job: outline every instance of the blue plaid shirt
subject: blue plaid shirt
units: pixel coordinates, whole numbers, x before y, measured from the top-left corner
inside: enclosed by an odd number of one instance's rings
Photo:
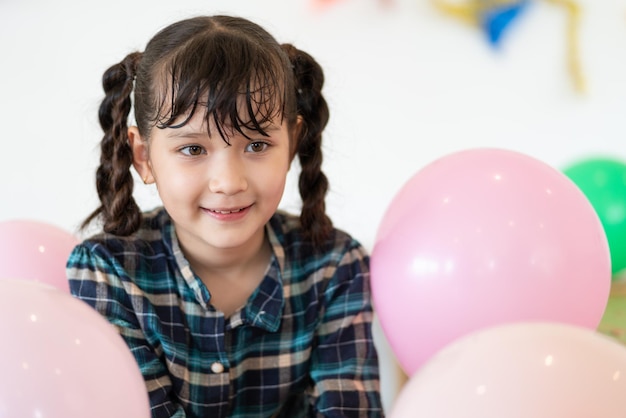
[[[115,325],[133,353],[145,380],[154,417],[346,417],[382,417],[377,354],[372,339],[371,325],[373,316],[370,296],[369,259],[361,245],[345,233],[335,229],[329,251],[316,254],[302,237],[297,217],[278,212],[265,227],[274,253],[268,272],[245,306],[227,318],[210,304],[210,292],[191,269],[180,248],[171,219],[161,208],[145,214],[141,230],[127,238],[103,234],[89,239],[76,247],[68,260],[67,269],[71,293],[93,307]]]

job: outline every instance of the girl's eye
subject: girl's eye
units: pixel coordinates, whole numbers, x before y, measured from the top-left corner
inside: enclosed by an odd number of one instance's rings
[[[246,150],[246,152],[257,153],[259,153],[265,151],[269,146],[269,144],[265,142],[257,141],[258,142],[253,142],[247,145]]]
[[[186,155],[191,156],[197,156],[201,155],[205,153],[205,151],[202,146],[196,145],[190,145],[184,147],[180,149],[180,152]]]

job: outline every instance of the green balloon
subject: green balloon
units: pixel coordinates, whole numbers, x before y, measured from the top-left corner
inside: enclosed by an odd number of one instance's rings
[[[607,237],[612,265],[612,273],[614,274],[626,268],[626,162],[610,158],[595,158],[580,161],[566,168],[564,172],[583,192],[594,208],[600,219]]]

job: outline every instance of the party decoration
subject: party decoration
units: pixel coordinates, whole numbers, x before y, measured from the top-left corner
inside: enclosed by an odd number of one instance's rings
[[[497,6],[490,10],[487,10],[482,13],[480,17],[480,24],[492,44],[498,45],[503,32],[517,17],[526,7],[530,2],[527,0],[523,0]]]
[[[588,329],[560,323],[513,323],[478,331],[454,342],[437,353],[402,389],[391,409],[390,418],[436,417],[441,418],[584,418],[588,417],[623,418],[626,414],[626,348],[609,338]]]
[[[33,220],[18,219],[0,222],[0,277],[10,277],[47,283],[69,293],[69,285],[66,277],[65,266],[73,247],[79,243],[77,237],[61,228],[47,223]]]
[[[433,0],[434,5],[443,12],[467,23],[481,27],[485,33],[491,45],[498,46],[504,32],[526,7],[531,2],[528,0],[474,0],[463,2],[449,2],[442,0]]]
[[[530,0],[466,0],[461,2],[452,0],[432,0],[434,6],[447,15],[468,24],[479,27],[485,34],[490,44],[495,47],[500,46],[503,35],[517,18],[530,5]],[[544,0],[548,2],[562,7],[568,15],[567,29],[566,33],[567,37],[568,64],[572,81],[576,90],[582,93],[585,89],[585,81],[582,73],[579,55],[578,38],[578,31],[580,16],[580,9],[574,0]]]
[[[598,214],[607,236],[611,257],[613,275],[626,268],[626,162],[610,157],[586,158],[572,164],[562,171],[580,188],[587,197]]]
[[[67,293],[45,283],[10,279],[0,279],[0,335],[4,336],[0,349],[0,367],[2,374],[0,381],[0,417],[30,417],[101,418],[122,417],[149,418],[151,414],[146,387],[136,362],[128,347],[113,326],[88,305]]]
[[[503,149],[479,148],[460,151],[442,157],[419,170],[399,191],[390,204],[380,224],[371,256],[371,279],[374,304],[383,330],[401,366],[411,376],[428,358],[455,339],[481,328],[514,321],[541,320],[568,323],[594,329],[598,326],[607,303],[611,281],[610,257],[607,240],[598,216],[589,201],[577,186],[561,172],[528,155]]]

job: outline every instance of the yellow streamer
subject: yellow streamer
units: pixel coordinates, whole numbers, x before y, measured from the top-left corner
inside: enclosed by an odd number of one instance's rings
[[[548,2],[565,8],[568,14],[567,33],[568,64],[575,89],[580,93],[584,93],[586,90],[586,83],[582,71],[582,66],[580,60],[578,37],[578,31],[580,20],[580,7],[572,0],[545,0]]]
[[[586,85],[581,66],[578,39],[578,32],[580,17],[580,9],[574,0],[544,0],[550,3],[563,7],[568,14],[567,31],[566,30],[567,42],[567,60],[570,74],[575,90],[581,93],[586,90]],[[478,25],[480,16],[486,11],[498,6],[512,4],[516,3],[516,0],[468,0],[463,3],[451,2],[448,0],[432,0],[435,7],[447,15],[469,24],[474,25]]]
[[[478,24],[479,18],[483,12],[487,11],[497,6],[512,4],[516,3],[516,0],[469,0],[464,3],[451,3],[446,0],[433,0],[434,5],[443,12],[448,15],[470,24]]]

